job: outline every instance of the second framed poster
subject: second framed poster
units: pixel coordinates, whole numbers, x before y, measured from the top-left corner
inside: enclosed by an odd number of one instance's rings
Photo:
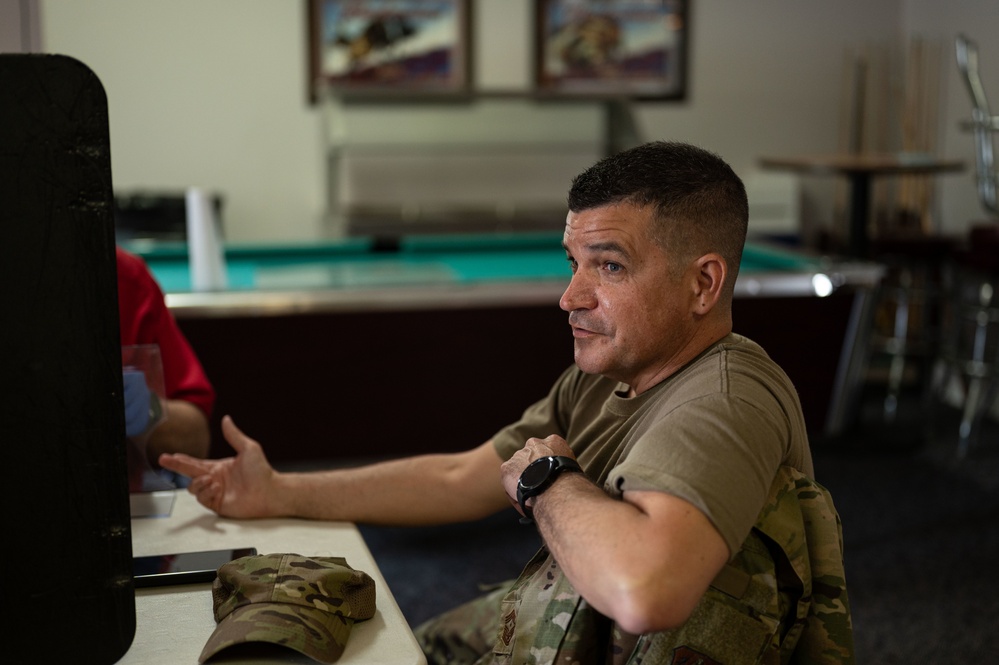
[[[682,99],[686,93],[687,13],[688,0],[536,0],[536,61],[535,82],[538,92],[570,96],[623,96],[641,99]]]

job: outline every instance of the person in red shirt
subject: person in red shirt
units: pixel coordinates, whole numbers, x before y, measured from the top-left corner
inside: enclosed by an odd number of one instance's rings
[[[120,248],[116,249],[121,346],[156,344],[159,348],[162,361],[165,404],[158,404],[159,400],[149,388],[142,373],[126,369],[124,376],[126,423],[126,436],[145,452],[146,461],[153,469],[160,454],[181,452],[200,458],[208,457],[210,443],[209,419],[217,396],[199,360],[168,309],[162,290],[142,259]],[[165,412],[166,418],[157,418],[160,411]]]

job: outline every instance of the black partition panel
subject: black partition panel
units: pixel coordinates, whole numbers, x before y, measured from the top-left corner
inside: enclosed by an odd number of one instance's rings
[[[93,72],[76,60],[59,56],[0,54],[0,393],[0,442],[4,455],[3,520],[3,661],[7,663],[67,662],[114,663],[128,650],[135,631],[134,589],[131,578],[131,538],[125,454],[107,103],[103,87]]]

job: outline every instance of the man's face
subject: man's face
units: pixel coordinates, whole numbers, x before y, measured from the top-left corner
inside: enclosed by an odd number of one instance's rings
[[[652,210],[628,204],[614,204],[567,215],[563,242],[574,274],[559,306],[569,313],[569,322],[573,330],[575,362],[583,372],[601,374],[630,385],[634,392],[641,393],[676,369],[676,360],[690,342],[694,332],[691,308],[694,289],[685,287],[691,280],[689,269],[676,276],[669,271],[670,257],[651,237]]]

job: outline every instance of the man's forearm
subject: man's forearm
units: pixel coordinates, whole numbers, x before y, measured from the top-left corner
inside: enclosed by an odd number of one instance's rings
[[[566,474],[534,502],[534,514],[540,531],[551,552],[576,589],[594,608],[617,621],[625,631],[637,633],[673,628],[683,623],[725,561],[728,553],[723,542],[700,511],[681,499],[659,492],[639,492],[635,502],[614,499],[580,474]]]
[[[387,461],[360,467],[319,472],[275,474],[272,512],[318,519],[330,519],[376,524],[407,525],[425,525],[460,522],[483,518],[509,505],[498,475],[499,458],[488,460],[489,451],[477,449],[463,453],[419,456]]]
[[[635,531],[627,526],[636,518],[634,507],[611,498],[603,490],[580,474],[563,474],[547,491],[533,501],[533,515],[546,545],[577,591],[600,612],[613,617],[614,601],[619,598],[622,590],[617,573],[623,563],[621,557],[632,557],[634,544],[628,540]]]

